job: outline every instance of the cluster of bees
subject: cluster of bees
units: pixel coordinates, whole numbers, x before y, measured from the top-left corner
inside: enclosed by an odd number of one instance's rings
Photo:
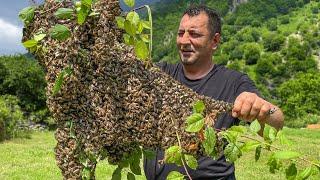
[[[122,31],[116,27],[115,18],[121,14],[119,0],[99,0],[92,7],[100,15],[89,17],[83,25],[78,25],[75,19],[59,20],[53,14],[60,8],[74,8],[72,1],[68,0],[60,2],[53,0],[48,0],[35,11],[34,21],[25,27],[23,40],[27,40],[40,31],[49,32],[51,27],[57,24],[62,24],[68,27],[72,33],[71,37],[61,42],[48,36],[40,43],[46,51],[38,51],[34,54],[46,71],[47,89],[47,104],[57,124],[55,136],[57,143],[55,150],[57,163],[65,179],[81,179],[81,173],[85,167],[89,170],[93,178],[97,159],[108,158],[109,163],[119,163],[123,158],[124,154],[129,154],[137,148],[141,147],[152,150],[157,148],[164,149],[177,144],[177,132],[180,137],[182,146],[187,153],[196,155],[201,153],[200,139],[196,133],[188,133],[184,131],[186,118],[192,114],[192,107],[194,102],[202,100],[206,107],[204,115],[212,118],[211,123],[215,121],[215,116],[207,116],[212,113],[216,114],[230,110],[230,104],[214,100],[210,98],[198,95],[161,71],[156,65],[148,65],[136,58],[131,48],[123,44]],[[57,94],[53,95],[53,88],[58,74],[69,67],[73,70],[72,74],[64,78],[62,88]]]

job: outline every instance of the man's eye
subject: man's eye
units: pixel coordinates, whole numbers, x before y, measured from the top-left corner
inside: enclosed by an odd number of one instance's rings
[[[197,33],[190,33],[190,36],[196,38],[196,37],[200,37],[201,35]]]
[[[184,34],[184,32],[178,32],[178,36],[182,37]]]

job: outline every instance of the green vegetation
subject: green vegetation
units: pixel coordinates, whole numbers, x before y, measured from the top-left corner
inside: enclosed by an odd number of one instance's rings
[[[284,101],[289,96],[284,93],[280,93],[290,85],[286,82],[292,79],[299,79],[299,74],[319,72],[319,58],[320,40],[319,28],[320,15],[318,10],[320,6],[320,1],[300,0],[279,0],[275,1],[269,0],[252,0],[234,7],[232,1],[213,1],[205,0],[204,3],[220,12],[223,18],[222,37],[222,41],[219,49],[215,52],[214,59],[216,63],[223,64],[232,69],[238,70],[248,74],[255,82],[262,95],[268,100],[280,105],[284,109],[286,117],[285,125],[293,127],[302,127],[311,122],[315,123],[320,122],[315,120],[320,114],[317,110],[311,109],[317,106],[320,102],[317,94],[311,90],[304,89],[303,91],[291,91],[291,96],[301,96],[300,93],[307,93],[302,96],[310,97],[316,96],[313,101],[302,98],[298,101],[294,101],[295,106],[290,106],[290,111]],[[153,61],[166,61],[172,63],[177,63],[179,59],[175,43],[176,33],[181,15],[186,7],[191,3],[199,3],[199,1],[172,1],[165,5],[156,4],[154,7],[154,22],[155,32]],[[320,79],[315,79],[311,82],[318,84]],[[301,113],[298,107],[303,107],[305,113]],[[307,120],[311,116],[313,120]],[[306,121],[301,124],[301,120]]]
[[[0,141],[14,137],[23,137],[23,135],[27,135],[25,130],[19,128],[19,124],[20,125],[26,120],[23,118],[23,114],[18,103],[19,101],[17,97],[8,95],[4,95],[6,96],[0,96]]]
[[[35,60],[22,55],[17,55],[13,56],[1,56],[0,59],[0,127],[0,141],[4,139],[8,139],[12,137],[23,136],[27,136],[26,131],[21,128],[25,122],[29,119],[35,122],[45,122],[48,124],[52,124],[53,122],[52,118],[50,118],[48,110],[45,103],[46,100],[45,91],[46,82],[44,78],[44,71]]]
[[[0,179],[62,179],[59,168],[55,165],[54,150],[55,142],[53,132],[47,131],[49,132],[34,132],[31,139],[15,139],[11,141],[6,141],[0,145],[0,165]],[[263,155],[268,152],[262,151],[261,159],[258,162],[254,162],[254,152],[243,155],[236,163],[236,175],[238,180],[253,179],[285,179],[284,175],[279,173],[275,174],[270,174],[266,164],[268,159]],[[320,132],[304,129],[297,129],[285,128],[284,131],[287,136],[294,144],[287,149],[296,150],[307,155],[309,159],[314,159],[318,158],[318,146],[320,142]],[[105,160],[99,163],[96,171],[97,179],[107,179],[111,177],[112,173],[116,166],[108,165]],[[142,176],[136,176],[137,179],[146,179]],[[309,179],[317,179],[320,177],[313,176]],[[302,142],[304,146],[300,146]]]

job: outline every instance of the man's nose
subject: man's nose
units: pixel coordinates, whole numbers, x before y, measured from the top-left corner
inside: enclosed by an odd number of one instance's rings
[[[190,44],[190,39],[189,34],[190,33],[187,32],[183,33],[183,35],[178,39],[180,39],[180,43],[183,44]]]

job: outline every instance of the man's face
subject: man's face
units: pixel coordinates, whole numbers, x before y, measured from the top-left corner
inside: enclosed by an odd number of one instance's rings
[[[179,27],[176,41],[179,52],[180,58],[183,64],[188,65],[192,65],[198,63],[204,62],[210,60],[211,62],[211,58],[213,51],[217,45],[218,42],[216,42],[214,37],[211,37],[208,27],[208,17],[203,11],[199,15],[191,17],[186,14],[182,17]]]

